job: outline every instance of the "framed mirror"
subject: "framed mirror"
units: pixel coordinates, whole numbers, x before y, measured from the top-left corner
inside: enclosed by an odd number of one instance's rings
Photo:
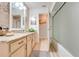
[[[26,12],[26,8],[24,4],[25,3],[19,2],[11,2],[10,5],[10,30],[24,30],[25,28],[25,24]]]

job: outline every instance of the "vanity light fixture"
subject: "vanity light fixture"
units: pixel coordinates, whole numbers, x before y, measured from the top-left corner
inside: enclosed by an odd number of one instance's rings
[[[15,9],[20,8],[18,9],[23,10],[25,7],[23,3],[19,2],[15,2],[14,4],[13,2],[13,8],[17,8]]]

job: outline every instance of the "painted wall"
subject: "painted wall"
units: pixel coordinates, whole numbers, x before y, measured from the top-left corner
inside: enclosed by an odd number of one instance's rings
[[[7,2],[1,2],[0,5],[1,5],[0,8],[0,26],[4,27],[8,27],[9,25],[9,11],[7,9],[8,7],[9,9],[8,4]]]
[[[26,28],[25,31],[28,27],[29,29],[29,14],[30,12],[28,7],[26,5],[27,10],[26,8],[26,18],[25,18],[26,20],[25,25],[26,25],[25,28]]]
[[[55,37],[58,42],[59,40],[59,44],[60,43],[74,56],[78,56],[79,58],[79,51],[78,53],[79,49],[79,45],[78,47],[79,43],[79,3],[75,2],[74,3],[72,2],[68,3],[66,3],[60,11],[55,15],[54,20],[54,37]]]
[[[51,42],[51,39],[53,39],[53,23],[52,16],[53,15],[49,14],[49,37]]]

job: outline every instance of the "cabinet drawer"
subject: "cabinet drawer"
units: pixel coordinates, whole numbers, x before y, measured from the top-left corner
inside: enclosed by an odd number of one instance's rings
[[[25,57],[26,55],[25,51],[27,51],[25,49],[25,45],[23,46],[17,50],[14,54],[11,55],[11,57]]]
[[[9,51],[13,52],[14,51],[24,44],[25,44],[25,39],[27,38],[22,38],[24,39],[19,39],[19,40],[14,42],[13,44],[12,42],[10,48],[11,46],[11,50]]]

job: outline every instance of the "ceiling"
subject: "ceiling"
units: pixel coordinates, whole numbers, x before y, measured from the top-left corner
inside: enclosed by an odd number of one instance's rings
[[[41,8],[42,6],[45,7],[50,8],[53,2],[26,2],[25,4],[30,8]]]

